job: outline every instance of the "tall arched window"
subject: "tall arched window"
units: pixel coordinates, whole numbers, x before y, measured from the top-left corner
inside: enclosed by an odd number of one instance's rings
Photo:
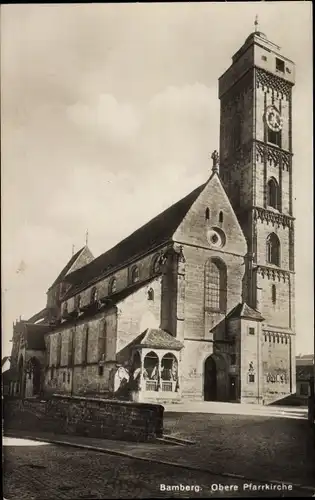
[[[155,274],[160,272],[161,268],[161,255],[156,255],[153,259],[151,269],[152,274]]]
[[[135,283],[139,281],[139,268],[136,266],[134,266],[131,271],[131,283]]]
[[[208,220],[210,219],[210,211],[208,207],[207,206],[205,213],[205,219]]]
[[[268,236],[267,241],[267,262],[273,264],[277,266],[280,266],[280,242],[278,236],[274,233],[272,233]]]
[[[63,317],[66,317],[68,314],[68,304],[66,301],[63,305]]]
[[[275,304],[276,302],[276,287],[273,283],[272,288],[272,303]]]
[[[83,333],[82,344],[82,355],[81,360],[82,358],[82,364],[86,364],[88,361],[88,356],[89,338],[89,325],[85,325]]]
[[[279,187],[277,181],[273,178],[272,178],[268,181],[267,190],[267,205],[276,209],[278,209],[279,205]]]
[[[112,294],[116,292],[117,286],[117,281],[115,277],[114,277],[110,280],[109,287],[109,294]]]
[[[224,312],[226,309],[226,268],[224,263],[220,261],[212,260],[207,260],[205,267],[205,305],[206,309],[210,310],[214,310]]]
[[[76,298],[75,308],[78,312],[80,310],[81,304],[81,295],[77,295]]]
[[[153,301],[154,299],[154,291],[152,287],[150,288],[149,289],[147,293],[148,300],[149,300]]]
[[[91,304],[95,303],[97,301],[98,297],[98,292],[96,287],[93,287],[91,291]]]
[[[223,213],[221,210],[219,213],[219,223],[223,223]]]

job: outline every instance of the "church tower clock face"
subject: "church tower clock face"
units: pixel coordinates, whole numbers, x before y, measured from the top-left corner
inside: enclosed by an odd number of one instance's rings
[[[280,113],[275,106],[272,105],[267,107],[265,115],[265,118],[268,128],[275,132],[279,132],[282,128],[283,124],[283,118],[282,118]]]

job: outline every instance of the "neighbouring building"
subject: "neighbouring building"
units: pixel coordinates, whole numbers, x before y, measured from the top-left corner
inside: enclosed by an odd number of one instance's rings
[[[46,308],[28,321],[19,321],[14,326],[11,363],[19,378],[13,390],[23,396],[54,393],[125,397],[141,401],[215,400],[268,404],[295,393],[294,234],[292,179],[293,158],[292,143],[292,90],[295,78],[295,64],[280,53],[280,48],[258,30],[249,35],[241,48],[234,54],[231,65],[219,79],[220,119],[220,156],[214,151],[212,173],[203,184],[108,251],[95,259],[86,246],[73,257],[48,291]]]
[[[308,400],[311,394],[311,382],[314,375],[314,355],[309,354],[307,355],[300,355],[296,357],[296,397],[307,406]]]

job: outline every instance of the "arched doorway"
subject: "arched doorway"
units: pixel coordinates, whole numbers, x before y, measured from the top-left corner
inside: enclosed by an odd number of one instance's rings
[[[212,355],[206,359],[204,367],[204,401],[217,401],[217,368],[215,360]]]

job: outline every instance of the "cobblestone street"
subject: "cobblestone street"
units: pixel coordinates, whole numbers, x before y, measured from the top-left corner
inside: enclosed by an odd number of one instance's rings
[[[12,446],[6,447],[5,456],[4,479],[4,497],[9,500],[37,500],[74,499],[137,498],[161,498],[178,497],[182,498],[203,497],[241,496],[256,497],[258,493],[248,490],[243,491],[245,481],[206,474],[175,467],[169,467],[154,463],[150,466],[145,462],[124,458],[111,456],[93,451],[81,450],[52,445],[30,446]],[[196,491],[181,492],[161,491],[161,484],[183,487],[194,488]],[[277,491],[264,492],[264,496],[279,497],[284,496]],[[291,491],[288,496],[308,496],[303,492]]]
[[[17,442],[6,437],[4,452],[4,496],[7,500],[68,499],[134,498],[205,497],[281,497],[286,496],[311,497],[315,490],[313,451],[307,439],[307,422],[296,420],[223,415],[179,414],[165,414],[166,432],[196,440],[195,444],[184,446],[146,445],[66,436],[62,436],[73,443],[110,448],[129,453],[135,457],[115,456],[100,452],[48,444],[39,446],[34,442],[20,447]],[[293,483],[292,490],[269,490],[268,481]],[[161,491],[161,484],[195,489],[188,491]],[[252,483],[265,490],[258,491],[247,485]],[[171,462],[176,465],[162,465],[158,460]],[[231,477],[233,473],[243,475],[244,479]],[[137,458],[145,458],[152,461],[142,461]],[[294,483],[308,488],[297,487]],[[192,466],[197,470],[188,470]],[[261,482],[254,482],[257,477]]]

